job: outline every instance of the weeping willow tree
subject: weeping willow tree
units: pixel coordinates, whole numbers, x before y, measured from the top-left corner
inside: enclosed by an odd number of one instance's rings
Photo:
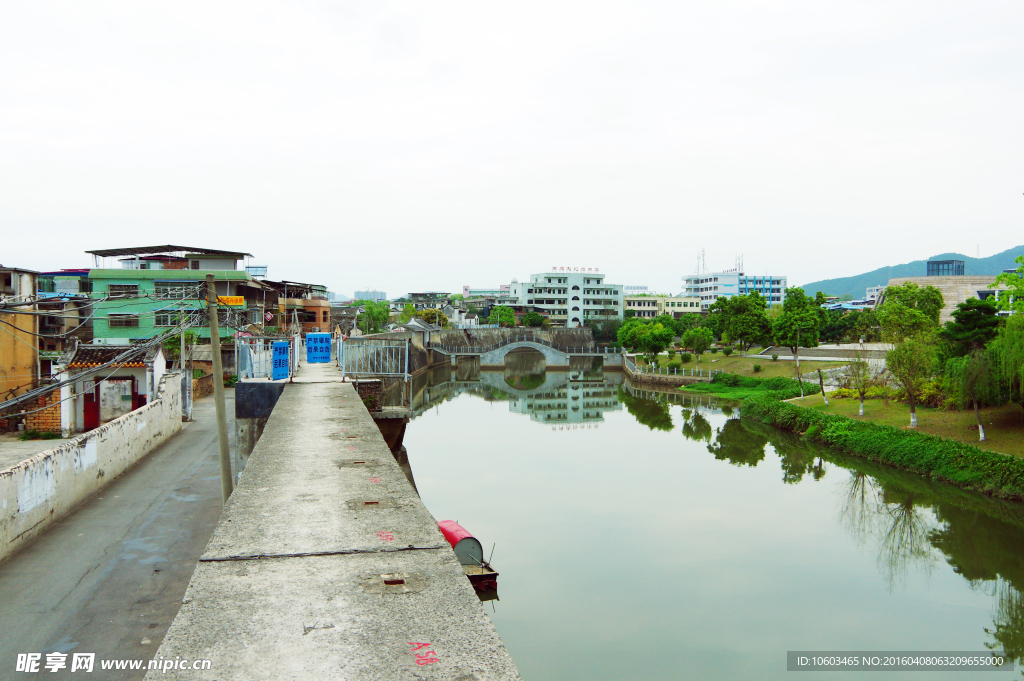
[[[1015,314],[1009,317],[1004,327],[1000,329],[997,338],[990,343],[990,347],[996,360],[999,375],[1006,389],[1010,400],[1022,407],[1022,418],[1024,418],[1024,315]]]
[[[980,416],[980,406],[1000,403],[999,375],[992,357],[993,352],[983,349],[975,349],[962,357],[955,357],[948,360],[946,366],[947,385],[951,390],[960,408],[974,408],[980,441],[986,441],[984,429]]]
[[[1010,657],[1020,660],[1024,657],[1024,596],[1011,585],[1001,580],[996,588],[996,612],[993,622],[993,629],[986,628],[985,632],[996,640],[992,643],[985,643],[986,647],[992,650],[1002,650]]]

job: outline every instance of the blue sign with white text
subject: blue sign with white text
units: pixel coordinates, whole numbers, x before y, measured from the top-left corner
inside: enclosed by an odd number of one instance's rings
[[[306,333],[306,359],[307,363],[329,363],[331,360],[331,333]]]
[[[272,380],[278,380],[288,378],[289,374],[289,343],[285,341],[275,341],[273,344],[272,361]]]

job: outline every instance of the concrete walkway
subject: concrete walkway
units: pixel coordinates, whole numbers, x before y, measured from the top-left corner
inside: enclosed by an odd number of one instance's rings
[[[341,383],[336,364],[304,365],[279,398],[192,579],[178,615],[158,652],[165,659],[210,659],[209,671],[150,672],[146,679],[210,679],[244,681],[290,679],[361,679],[387,681],[422,678],[472,680],[519,679],[518,672],[448,544],[402,471],[351,383]]]
[[[122,659],[150,660],[175,616],[196,563],[213,530],[221,510],[217,439],[213,397],[195,401],[194,421],[72,512],[0,565],[0,678],[13,678],[17,653],[81,652],[96,654],[96,670],[83,678],[141,679],[146,671],[99,671],[99,660]],[[66,670],[56,673],[44,672],[38,675],[56,679],[75,679],[83,675]],[[229,418],[233,417],[233,390],[227,392]]]
[[[0,436],[0,470],[11,467],[37,454],[55,448],[60,445],[69,442],[71,438],[62,438],[46,440],[20,440],[20,433],[6,433]]]

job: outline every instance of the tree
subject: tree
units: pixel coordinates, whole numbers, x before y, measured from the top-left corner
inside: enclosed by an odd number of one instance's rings
[[[1007,291],[1000,291],[997,303],[1001,310],[1019,313],[1024,313],[1024,256],[1019,256],[1014,260],[1018,265],[1016,272],[1005,272],[997,276],[996,280],[990,285],[1006,287]]]
[[[990,343],[990,347],[997,362],[1000,376],[1007,389],[1009,399],[1024,408],[1024,315],[1014,314],[1009,317],[1005,325],[998,332],[996,339]]]
[[[682,341],[683,345],[691,350],[696,356],[697,363],[699,364],[700,356],[709,349],[714,340],[711,330],[704,327],[695,327],[685,332]]]
[[[623,346],[632,350],[642,352],[648,360],[653,363],[655,356],[666,348],[673,338],[673,330],[665,328],[663,324],[649,322],[639,318],[634,318],[629,320],[620,327],[618,333],[618,340]]]
[[[768,302],[756,291],[750,294],[734,296],[726,303],[724,313],[724,330],[730,339],[739,341],[741,350],[745,354],[753,345],[770,342],[772,327],[766,312]]]
[[[617,340],[619,344],[628,349],[635,351],[638,346],[638,338],[642,328],[647,324],[645,319],[634,317],[630,317],[622,324],[617,331]]]
[[[983,425],[980,416],[980,403],[988,404],[998,399],[997,375],[990,360],[989,353],[979,348],[973,348],[967,355],[949,359],[946,368],[948,386],[952,387],[958,404],[962,408],[973,406],[978,427],[980,441],[986,441]]]
[[[646,355],[649,363],[654,364],[656,361],[656,356],[666,348],[671,342],[674,336],[674,330],[666,327],[660,323],[652,323],[654,324],[645,325],[642,332],[637,339],[639,349]]]
[[[512,309],[506,306],[496,306],[492,308],[491,313],[488,319],[488,324],[496,324],[502,327],[516,327],[516,322],[515,315]]]
[[[454,294],[450,296],[450,300],[454,301],[459,300],[463,300],[464,298],[464,294]]]
[[[944,300],[940,291],[933,286],[928,285],[920,288],[915,282],[906,282],[901,285],[887,287],[884,296],[883,308],[890,303],[896,303],[918,311],[932,321],[933,325],[938,325],[940,314],[944,306]]]
[[[926,336],[909,337],[886,354],[886,363],[895,383],[906,392],[910,408],[910,427],[917,428],[916,405],[916,397],[923,385],[935,372],[937,359],[935,346],[930,337]]]
[[[375,332],[379,331],[382,326],[387,323],[390,317],[390,305],[385,301],[378,302],[374,301],[360,301],[360,305],[364,311],[357,316],[358,323],[362,325],[365,333]]]
[[[534,327],[542,327],[544,323],[545,319],[544,317],[535,311],[531,311],[522,317],[521,323],[525,326]]]
[[[403,323],[410,321],[416,314],[416,310],[414,306],[410,303],[405,305],[399,317],[399,321]]]
[[[782,312],[774,321],[772,327],[772,335],[776,344],[788,347],[795,356],[797,379],[801,388],[801,396],[803,396],[803,383],[800,379],[799,362],[799,347],[812,348],[818,346],[820,317],[818,312],[822,309],[816,306],[815,301],[807,296],[801,287],[786,288]]]
[[[681,334],[677,326],[677,320],[671,315],[666,313],[654,318],[653,322],[662,324],[666,328],[672,331],[674,336]]]
[[[595,341],[606,342],[616,342],[618,339],[618,331],[621,327],[623,322],[617,319],[614,318],[601,321],[592,320],[588,323],[592,330]]]
[[[702,319],[702,315],[695,313],[684,313],[677,321],[677,335],[681,336],[690,329],[698,325]]]
[[[449,321],[447,317],[441,310],[434,308],[428,308],[417,313],[416,316],[431,324],[435,324],[445,328],[448,326]]]
[[[997,303],[990,298],[982,301],[972,297],[957,306],[952,313],[953,321],[946,322],[940,336],[950,344],[951,355],[964,356],[975,350],[983,348],[997,335],[1000,322]]]
[[[864,417],[864,402],[866,394],[873,383],[873,379],[869,364],[862,357],[858,357],[858,359],[847,366],[844,373],[852,388],[858,395],[860,404],[859,409],[859,416]]]

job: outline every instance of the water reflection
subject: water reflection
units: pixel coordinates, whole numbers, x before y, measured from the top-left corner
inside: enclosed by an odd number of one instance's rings
[[[594,364],[567,371],[539,371],[536,359],[524,355],[503,371],[438,371],[409,391],[415,416],[465,393],[490,402],[507,402],[509,414],[528,416],[530,424],[549,425],[556,429],[593,428],[623,409],[646,430],[632,429],[630,437],[638,450],[644,448],[644,438],[664,437],[678,430],[690,451],[707,452],[703,460],[727,463],[714,470],[774,471],[772,486],[823,485],[830,492],[825,513],[835,517],[835,528],[864,550],[877,565],[877,585],[891,594],[900,594],[942,576],[957,575],[991,604],[991,624],[977,629],[978,637],[963,642],[963,650],[976,649],[981,642],[993,650],[1004,650],[1021,660],[1024,649],[1024,505],[984,496],[840,453],[806,442],[798,435],[742,418],[738,406],[676,392],[637,389],[616,373],[602,374]]]

